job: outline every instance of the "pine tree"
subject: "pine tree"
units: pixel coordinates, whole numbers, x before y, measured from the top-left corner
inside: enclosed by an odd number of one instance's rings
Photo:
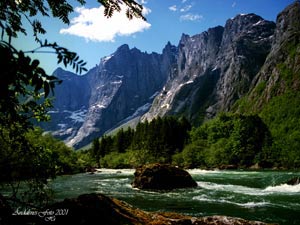
[[[92,156],[95,160],[97,164],[98,167],[100,167],[100,143],[98,138],[96,138],[93,140],[92,147]]]

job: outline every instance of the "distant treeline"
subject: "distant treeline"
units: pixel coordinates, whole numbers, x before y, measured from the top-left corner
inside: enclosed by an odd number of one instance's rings
[[[239,168],[248,168],[256,164],[261,167],[266,168],[277,166],[284,166],[280,164],[279,152],[274,147],[272,136],[267,126],[258,115],[246,115],[225,113],[221,113],[220,115],[197,128],[191,129],[191,126],[187,119],[183,118],[167,117],[154,119],[150,122],[140,122],[134,130],[130,128],[126,130],[120,129],[115,136],[104,136],[100,139],[95,139],[90,152],[91,157],[98,166],[104,167],[115,168],[134,167],[142,164],[154,162],[169,163],[188,168],[223,168],[229,165]]]
[[[173,156],[173,163],[186,167],[193,168],[199,167],[208,168],[226,168],[229,166],[232,168],[247,168],[256,164],[262,167],[272,167],[274,158],[271,151],[272,141],[271,133],[268,128],[258,115],[254,115],[228,114],[222,113],[220,115],[197,128],[193,128],[190,134],[190,141],[181,152]]]
[[[160,162],[171,162],[172,156],[176,153],[180,152],[188,141],[189,133],[191,126],[187,119],[183,118],[177,119],[174,117],[166,117],[162,118],[158,117],[150,122],[147,121],[138,123],[135,130],[129,128],[126,130],[121,129],[113,136],[104,136],[100,139],[95,139],[92,146],[91,155],[97,163],[99,165],[103,167],[111,167],[115,168],[120,167],[132,167],[149,162],[159,161]]]

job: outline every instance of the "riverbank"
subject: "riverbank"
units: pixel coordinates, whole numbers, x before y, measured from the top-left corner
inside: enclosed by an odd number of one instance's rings
[[[158,212],[147,212],[134,207],[124,202],[114,198],[111,198],[101,194],[86,194],[70,199],[65,199],[64,201],[56,203],[48,208],[40,211],[24,211],[12,212],[11,216],[2,218],[5,225],[6,224],[28,224],[32,222],[39,225],[44,225],[48,224],[55,225],[63,225],[68,224],[77,225],[94,225],[98,224],[113,225],[121,225],[125,224],[130,225],[198,225],[230,225],[234,224],[243,225],[268,225],[266,223],[255,221],[248,221],[243,219],[223,216],[193,217],[176,213]],[[8,209],[7,212],[12,211]]]

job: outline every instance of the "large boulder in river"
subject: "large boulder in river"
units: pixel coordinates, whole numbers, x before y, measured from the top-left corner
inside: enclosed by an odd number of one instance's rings
[[[135,188],[143,189],[162,190],[171,190],[177,188],[184,188],[195,187],[198,185],[192,178],[188,172],[184,170],[170,165],[162,164],[149,164],[147,165],[141,166],[137,168],[134,174],[135,176],[132,186]]]
[[[300,177],[295,177],[291,179],[286,182],[286,184],[291,185],[298,185],[300,182]]]

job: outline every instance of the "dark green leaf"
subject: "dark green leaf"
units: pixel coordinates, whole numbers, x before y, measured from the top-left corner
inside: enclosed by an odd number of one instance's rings
[[[39,64],[39,60],[33,60],[31,64],[32,68],[35,69]]]
[[[49,94],[50,91],[49,84],[47,81],[45,81],[43,87],[44,85],[45,98],[47,98]]]
[[[35,92],[37,92],[41,90],[43,85],[43,79],[39,78],[37,79],[37,83],[35,87]]]

